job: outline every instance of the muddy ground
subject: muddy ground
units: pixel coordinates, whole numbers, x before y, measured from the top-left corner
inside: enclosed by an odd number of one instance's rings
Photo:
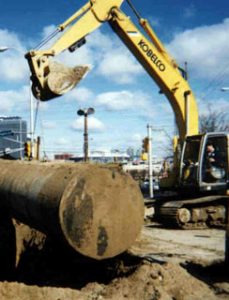
[[[76,254],[64,245],[57,244],[55,241],[47,239],[44,235],[30,230],[27,226],[13,222],[16,228],[17,248],[16,270],[12,267],[5,270],[6,261],[0,260],[1,281],[0,286],[0,300],[28,300],[32,299],[43,300],[60,300],[83,299],[94,300],[99,299],[173,300],[224,299],[229,299],[229,271],[223,263],[224,259],[224,252],[225,234],[224,230],[198,230],[190,231],[162,229],[159,224],[146,222],[139,237],[129,251],[114,259],[98,262],[86,259]],[[11,253],[13,244],[9,245],[6,253]],[[1,236],[1,241],[6,237]]]

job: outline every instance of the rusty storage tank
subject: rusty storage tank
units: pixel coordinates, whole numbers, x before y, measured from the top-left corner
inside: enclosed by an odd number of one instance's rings
[[[1,203],[7,206],[11,216],[28,225],[49,235],[54,235],[63,238],[78,252],[88,257],[99,260],[113,257],[127,250],[135,240],[141,229],[143,222],[144,209],[142,196],[137,185],[130,176],[115,169],[102,166],[86,164],[40,163],[16,161],[0,161],[0,193]]]
[[[229,271],[229,199],[228,197],[227,204],[227,224],[225,238],[225,263]]]

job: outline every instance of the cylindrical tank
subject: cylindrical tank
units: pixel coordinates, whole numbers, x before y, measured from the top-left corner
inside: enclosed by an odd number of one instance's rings
[[[84,255],[98,260],[113,257],[127,250],[135,240],[141,229],[143,222],[144,209],[142,196],[137,185],[131,177],[114,168],[87,164],[47,163],[0,161],[0,195],[1,203],[9,208],[11,216],[26,224],[47,234],[65,239],[76,251]]]
[[[227,224],[225,238],[225,263],[229,271],[229,199],[228,197],[227,204]],[[228,194],[229,196],[229,193]]]

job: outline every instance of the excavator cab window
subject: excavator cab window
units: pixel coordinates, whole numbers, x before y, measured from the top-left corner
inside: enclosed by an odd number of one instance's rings
[[[225,183],[227,179],[228,162],[227,143],[227,136],[223,135],[218,135],[214,136],[209,136],[205,142],[204,149],[202,156],[202,182],[207,183]]]
[[[199,154],[201,142],[201,136],[193,136],[195,137],[190,137],[186,139],[185,143],[184,143],[182,156],[181,171],[181,180],[182,184],[196,185],[197,181],[199,161]]]

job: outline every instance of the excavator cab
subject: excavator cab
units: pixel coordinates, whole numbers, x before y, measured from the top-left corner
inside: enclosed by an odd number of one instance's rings
[[[200,192],[218,191],[227,190],[229,181],[228,168],[229,170],[229,157],[228,153],[229,145],[229,135],[225,133],[206,133],[206,134],[191,136],[187,137],[184,143],[181,159],[180,172],[180,188],[188,190],[197,190]]]

